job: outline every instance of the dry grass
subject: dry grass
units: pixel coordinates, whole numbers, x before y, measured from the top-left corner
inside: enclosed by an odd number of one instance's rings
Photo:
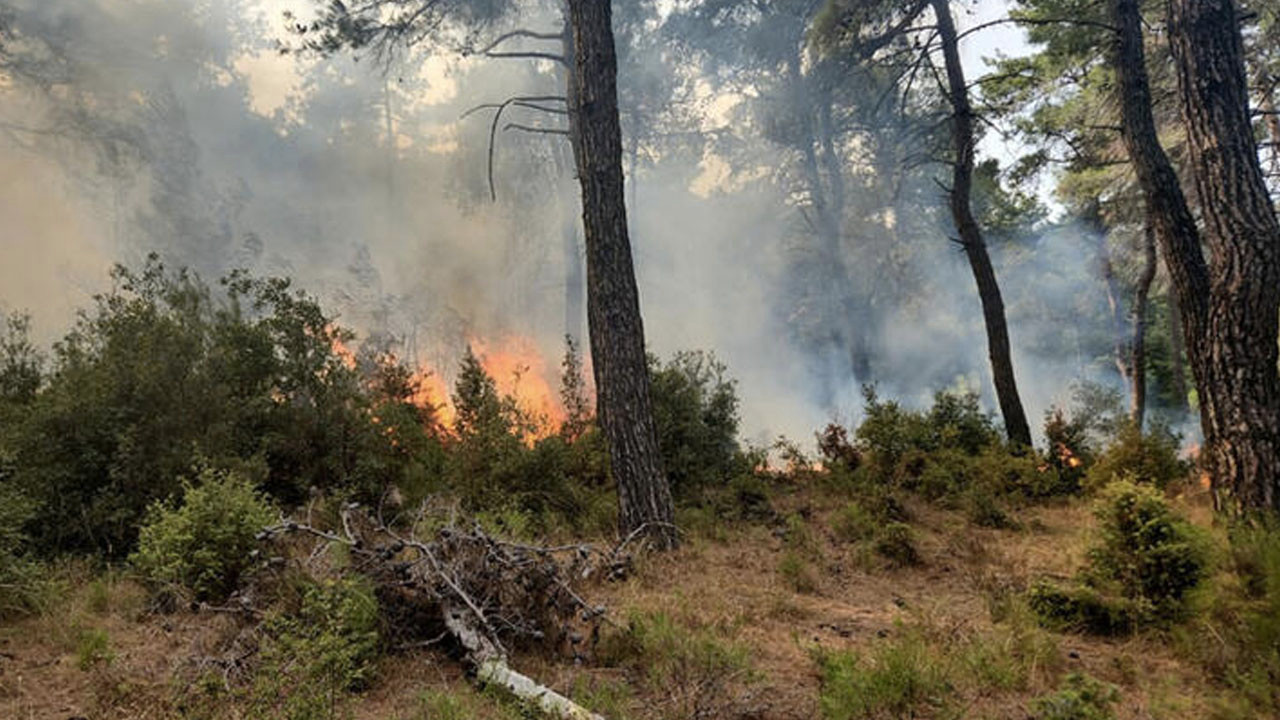
[[[802,555],[814,570],[815,586],[801,594],[779,573],[779,561],[792,542],[778,527],[746,526],[717,533],[718,539],[690,538],[678,552],[643,558],[630,580],[590,588],[592,597],[610,607],[617,634],[630,616],[665,614],[676,627],[745,650],[752,671],[735,675],[712,717],[818,718],[821,675],[814,656],[821,652],[852,652],[866,657],[913,629],[951,673],[953,687],[945,706],[918,707],[919,717],[1028,718],[1031,699],[1055,688],[1066,672],[1084,672],[1120,688],[1120,718],[1197,718],[1207,716],[1213,692],[1193,666],[1179,659],[1159,637],[1141,635],[1119,640],[1046,634],[1014,616],[994,623],[991,609],[1041,575],[1071,575],[1081,564],[1093,520],[1084,502],[1020,509],[1021,531],[974,528],[959,513],[910,502],[922,565],[892,570],[868,558],[865,548],[837,538],[830,520],[840,502],[812,491],[799,491],[778,499],[780,513],[804,518],[810,535]],[[0,718],[180,718],[181,678],[190,658],[203,654],[230,630],[230,619],[212,614],[148,614],[141,589],[126,579],[95,581],[84,573],[69,573],[71,592],[44,616],[0,626]],[[495,718],[519,717],[509,704],[470,689],[456,664],[439,652],[422,651],[384,658],[379,682],[348,704],[349,716],[363,720],[413,720],[459,712],[458,717]],[[516,657],[514,664],[560,689],[596,703],[616,717],[671,718],[670,693],[645,681],[635,666],[574,666],[543,655]],[[113,658],[81,670],[76,643],[85,630],[105,630]],[[1198,521],[1205,514],[1203,498],[1192,496],[1179,501]],[[216,717],[239,717],[232,702]],[[991,666],[1008,667],[1010,676],[995,678]]]

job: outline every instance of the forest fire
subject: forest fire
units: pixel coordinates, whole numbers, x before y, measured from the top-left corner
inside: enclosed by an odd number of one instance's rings
[[[534,343],[530,339],[508,335],[495,343],[474,337],[470,338],[469,345],[487,374],[492,378],[500,396],[512,398],[529,423],[526,429],[530,440],[541,439],[554,433],[565,419],[565,413],[559,401],[558,393],[551,380],[546,362]],[[428,366],[420,366],[415,371],[412,378],[417,389],[412,400],[418,406],[432,408],[436,422],[450,430],[455,424],[457,413],[450,390],[441,373]]]
[[[1055,451],[1059,460],[1064,467],[1075,468],[1082,466],[1083,462],[1066,444],[1058,442],[1055,446]]]

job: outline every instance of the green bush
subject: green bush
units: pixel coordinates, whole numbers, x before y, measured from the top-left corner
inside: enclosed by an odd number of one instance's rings
[[[293,720],[308,720],[319,717],[332,717],[344,693],[366,688],[376,672],[375,662],[379,651],[378,604],[371,588],[363,581],[347,578],[308,585],[303,591],[300,606],[296,613],[274,615],[264,620],[261,658],[250,697],[251,717]]]
[[[803,555],[794,550],[786,550],[779,560],[778,571],[787,585],[795,592],[803,594],[808,594],[816,592],[818,588],[818,581],[813,568]]]
[[[176,506],[163,503],[154,504],[139,535],[138,548],[129,559],[153,585],[163,588],[178,586],[189,590],[199,599],[222,599],[236,588],[242,574],[252,563],[250,555],[257,534],[278,517],[271,506],[249,481],[235,473],[204,470],[194,484],[185,484],[182,502]]]
[[[177,494],[200,457],[219,467],[261,466],[263,490],[285,504],[305,500],[310,488],[351,490],[375,500],[387,483],[401,483],[433,472],[431,422],[418,422],[426,410],[414,407],[407,374],[387,373],[388,363],[359,363],[338,347],[353,340],[350,333],[336,326],[315,301],[280,279],[254,279],[234,272],[216,293],[191,273],[169,271],[153,256],[139,269],[115,268],[113,289],[99,296],[55,347],[47,375],[17,413],[0,416],[18,487],[37,503],[37,515],[29,526],[42,552],[92,551],[120,559],[133,550],[138,530],[151,504]],[[30,390],[29,379],[14,382]]]
[[[838,652],[816,651],[816,657],[821,674],[820,709],[826,720],[851,720],[893,717],[915,717],[917,710],[923,706],[941,704],[952,689],[946,671],[938,662],[938,656],[918,632],[909,632],[894,640],[878,646],[868,656],[850,651]]]
[[[885,525],[876,533],[873,543],[874,550],[896,567],[903,567],[920,564],[921,559],[915,544],[915,533],[909,525],[901,522],[892,522]]]
[[[832,530],[838,538],[848,542],[855,542],[869,539],[874,536],[881,525],[875,516],[861,504],[857,502],[850,502],[835,513],[832,522]]]
[[[1054,693],[1037,698],[1032,703],[1033,716],[1035,720],[1112,720],[1115,716],[1112,706],[1119,701],[1119,693],[1115,687],[1101,682],[1086,675],[1071,673],[1065,679],[1061,688]]]
[[[1200,584],[1206,573],[1207,555],[1205,544],[1190,524],[1176,516],[1158,492],[1150,487],[1122,481],[1108,486],[1095,511],[1099,524],[1099,543],[1090,550],[1087,577],[1096,583],[1115,585],[1121,594],[1153,612],[1153,619],[1164,621],[1177,619],[1184,613],[1188,593]]]
[[[1085,487],[1092,491],[1102,490],[1115,479],[1126,479],[1163,489],[1173,482],[1187,476],[1188,466],[1178,456],[1180,440],[1178,436],[1167,429],[1158,427],[1146,433],[1132,423],[1124,423],[1119,429],[1113,441],[1089,469],[1084,482]]]
[[[864,416],[855,433],[860,447],[869,454],[872,462],[884,476],[891,476],[901,460],[911,450],[916,449],[928,451],[935,448],[932,430],[924,414],[904,408],[894,400],[881,400],[873,386],[864,386]]]
[[[1253,523],[1239,523],[1230,529],[1230,568],[1234,577],[1221,577],[1204,621],[1218,642],[1203,643],[1203,631],[1187,631],[1180,638],[1183,648],[1203,666],[1210,676],[1228,688],[1215,717],[1230,718],[1270,717],[1280,713],[1280,529],[1275,520],[1256,519]]]
[[[46,577],[46,569],[29,555],[26,526],[36,515],[35,503],[9,480],[0,460],[0,618],[31,613],[40,609],[48,598],[51,587]]]
[[[723,487],[735,477],[750,472],[751,468],[740,448],[737,439],[739,419],[736,382],[728,377],[726,367],[711,354],[698,351],[680,351],[663,365],[654,355],[649,358],[652,403],[664,468],[676,500],[697,500],[700,493],[707,488]]]
[[[974,487],[965,497],[965,509],[968,520],[976,526],[997,529],[1012,529],[1017,528],[1018,524],[1001,506],[992,492],[985,488]]]
[[[1105,636],[1123,635],[1132,632],[1137,624],[1136,613],[1131,603],[1123,599],[1105,597],[1092,588],[1077,586],[1065,588],[1041,580],[1028,590],[1027,604],[1041,625],[1052,630],[1074,632],[1082,632]]]
[[[106,630],[98,629],[91,629],[80,632],[76,646],[77,667],[83,671],[88,671],[100,665],[110,665],[114,660],[115,654],[110,647],[110,639]]]

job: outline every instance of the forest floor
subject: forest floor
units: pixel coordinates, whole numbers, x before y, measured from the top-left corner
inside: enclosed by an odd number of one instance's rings
[[[868,717],[1032,718],[1034,699],[1057,690],[1068,673],[1083,672],[1119,689],[1118,718],[1206,718],[1216,693],[1168,634],[1148,633],[1113,639],[1047,632],[1018,612],[1001,611],[1005,588],[1024,588],[1037,577],[1069,577],[1082,565],[1093,522],[1088,502],[1079,499],[1018,510],[1019,529],[997,530],[973,527],[962,514],[913,500],[908,502],[921,562],[893,568],[864,547],[840,540],[832,525],[838,501],[801,487],[773,499],[778,516],[801,518],[809,531],[800,550],[781,523],[742,524],[692,534],[677,552],[642,557],[628,580],[587,586],[588,597],[609,607],[605,638],[646,623],[668,634],[659,656],[633,653],[630,662],[596,661],[574,664],[542,654],[519,654],[512,665],[612,718],[821,718],[822,656],[848,652],[864,662],[889,668],[894,647],[941,682],[888,677],[888,682],[925,683],[911,705]],[[235,627],[235,619],[223,613],[150,613],[144,590],[123,574],[68,570],[67,593],[45,614],[0,626],[0,718],[66,720],[73,718],[241,717],[233,698],[203,708],[185,670]],[[441,651],[428,649],[385,655],[372,686],[343,700],[335,716],[374,720],[528,717],[508,700],[473,689],[457,663]],[[1175,498],[1174,503],[1203,526],[1210,516],[1206,497]],[[828,708],[827,717],[861,717],[847,714]]]

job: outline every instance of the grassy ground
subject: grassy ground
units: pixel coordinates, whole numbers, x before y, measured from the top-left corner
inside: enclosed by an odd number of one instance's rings
[[[1038,628],[1016,598],[1033,578],[1072,575],[1082,563],[1093,521],[1085,501],[1020,509],[1018,530],[977,529],[960,513],[908,500],[920,561],[901,568],[837,530],[842,500],[800,487],[773,499],[780,521],[702,530],[672,554],[642,558],[629,580],[587,588],[590,598],[608,605],[610,621],[586,662],[577,665],[538,654],[514,657],[513,665],[612,718],[676,718],[955,717],[1023,719],[1037,715],[1035,699],[1057,690],[1070,673],[1084,673],[1119,689],[1118,718],[1203,718],[1220,692],[1159,633],[1112,639],[1050,633]],[[125,576],[67,567],[63,591],[41,615],[0,626],[0,718],[242,718],[243,705],[221,687],[221,670],[200,664],[238,625],[224,613],[150,613],[143,589]],[[474,689],[443,650],[419,650],[383,656],[373,686],[339,701],[334,716],[376,720],[432,718],[515,718],[529,715],[508,700]],[[1180,510],[1207,525],[1206,498],[1191,495],[1175,501]]]

